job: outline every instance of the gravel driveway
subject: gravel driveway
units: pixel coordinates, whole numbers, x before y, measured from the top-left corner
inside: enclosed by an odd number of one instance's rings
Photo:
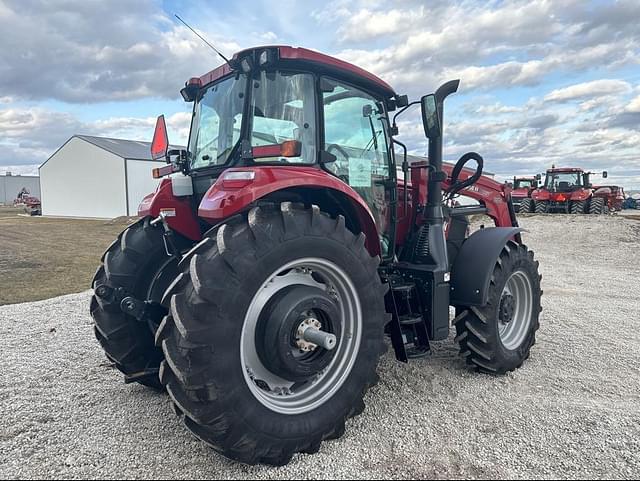
[[[177,420],[166,397],[135,385],[124,385],[119,374],[109,366],[95,340],[87,310],[89,292],[32,303],[0,307],[0,478],[357,478],[563,478],[572,477],[639,478],[640,472],[640,222],[616,217],[566,216],[528,216],[521,221],[530,232],[524,237],[541,262],[544,288],[542,326],[530,360],[518,372],[502,377],[479,376],[465,368],[451,339],[436,344],[432,357],[405,365],[396,363],[390,351],[380,364],[381,381],[368,395],[365,413],[348,423],[344,439],[325,443],[316,456],[298,455],[286,468],[248,467],[227,461],[190,436]]]

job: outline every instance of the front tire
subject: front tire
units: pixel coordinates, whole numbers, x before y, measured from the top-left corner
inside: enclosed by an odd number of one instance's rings
[[[384,304],[385,287],[377,274],[378,258],[372,258],[365,248],[365,235],[355,235],[346,229],[342,215],[334,220],[314,207],[305,209],[285,202],[278,208],[272,206],[256,207],[245,216],[237,216],[218,228],[212,229],[201,243],[185,256],[182,273],[168,292],[171,308],[156,336],[166,358],[161,368],[161,379],[188,429],[224,456],[245,463],[286,464],[296,452],[312,453],[318,450],[322,441],[343,436],[346,418],[359,414],[364,408],[363,395],[378,379],[376,369],[380,355],[385,351],[384,326],[387,321]],[[309,354],[296,339],[301,312],[304,317],[318,317],[326,330],[335,334],[338,341],[333,352],[317,347]],[[300,309],[289,306],[299,298]],[[335,307],[341,315],[330,314]]]
[[[522,200],[520,207],[520,212],[523,213],[529,213],[533,212],[533,208],[532,199],[528,198],[526,198]]]
[[[158,377],[160,363],[163,358],[162,351],[155,346],[153,327],[157,327],[163,316],[162,307],[149,320],[152,326],[124,313],[120,306],[121,296],[115,294],[115,290],[121,290],[129,296],[142,300],[150,300],[159,304],[163,293],[177,274],[177,259],[168,258],[164,248],[162,229],[150,225],[150,218],[144,218],[124,230],[102,256],[102,264],[95,274],[92,284],[94,291],[90,304],[90,312],[94,322],[95,335],[104,350],[107,357],[125,376],[125,381],[133,381],[157,389],[163,389]],[[188,245],[188,241],[180,237],[177,240],[180,245]]]
[[[535,334],[539,327],[539,316],[542,309],[541,302],[540,276],[538,272],[538,262],[534,260],[534,254],[524,245],[509,241],[503,250],[494,268],[490,284],[488,302],[485,307],[457,307],[456,340],[459,344],[461,356],[465,358],[467,363],[481,372],[495,374],[504,374],[519,368],[528,357],[535,342]]]

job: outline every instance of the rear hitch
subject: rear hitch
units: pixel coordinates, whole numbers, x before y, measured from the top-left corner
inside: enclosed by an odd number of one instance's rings
[[[106,301],[111,302],[115,301],[119,302],[126,297],[126,292],[122,287],[114,288],[105,284],[100,285],[96,286],[94,291],[96,296]]]
[[[131,296],[128,296],[123,298],[120,304],[120,307],[123,312],[133,317],[140,322],[147,322],[152,319],[161,318],[167,313],[166,308],[155,302],[141,300]]]

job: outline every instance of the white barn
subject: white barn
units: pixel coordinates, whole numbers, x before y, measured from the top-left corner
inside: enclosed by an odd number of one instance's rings
[[[42,208],[42,215],[49,216],[107,218],[136,215],[138,206],[143,197],[157,188],[158,180],[152,178],[152,169],[167,164],[151,160],[150,143],[136,141],[79,135],[72,137],[39,167]]]

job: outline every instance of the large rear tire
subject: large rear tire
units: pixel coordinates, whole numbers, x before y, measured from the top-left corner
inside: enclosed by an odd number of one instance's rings
[[[589,206],[589,214],[594,214],[598,215],[606,213],[605,212],[605,199],[599,197],[595,197],[591,199]]]
[[[159,304],[166,289],[178,273],[177,267],[178,259],[168,257],[164,248],[162,229],[150,225],[150,218],[144,218],[124,230],[102,256],[102,264],[95,275],[92,284],[94,291],[90,304],[90,312],[94,322],[95,336],[105,351],[106,355],[125,376],[125,381],[133,381],[157,389],[162,389],[158,376],[160,363],[163,358],[162,350],[155,346],[153,329],[157,328],[167,310],[158,306],[157,312],[146,322],[142,322],[122,311],[120,305],[123,295],[132,296],[140,300],[150,300]],[[190,243],[179,236],[178,244],[184,247]],[[121,293],[115,294],[118,289]]]
[[[522,200],[520,207],[520,212],[523,213],[529,213],[533,212],[533,208],[532,199],[528,198],[526,198]]]
[[[571,202],[570,210],[571,214],[584,214],[586,211],[586,205],[585,201],[573,201],[575,202]]]
[[[546,201],[536,201],[535,204],[535,213],[539,214],[543,213],[547,213],[548,209],[548,202]]]
[[[534,254],[524,245],[509,241],[503,250],[494,268],[490,283],[488,305],[481,307],[458,307],[456,321],[456,340],[459,344],[461,356],[466,359],[466,363],[485,373],[502,374],[519,368],[528,357],[535,342],[535,334],[539,327],[539,316],[542,309],[540,301],[542,293],[540,286],[541,277],[538,272],[538,262],[534,260]]]
[[[342,215],[334,220],[314,207],[307,209],[284,203],[279,206],[256,207],[246,215],[236,217],[209,232],[201,243],[184,257],[182,273],[168,291],[171,308],[156,336],[166,358],[161,367],[161,379],[188,429],[224,456],[245,463],[286,464],[296,452],[315,453],[323,440],[339,438],[344,432],[346,419],[364,410],[363,395],[378,379],[376,369],[380,355],[385,351],[384,328],[387,321],[384,304],[386,286],[381,283],[377,270],[379,258],[370,256],[365,247],[364,235],[353,235],[346,227]],[[337,343],[333,351],[301,345],[298,340],[300,313],[305,317],[317,317],[326,331],[335,334]],[[290,307],[296,301],[307,307]],[[336,318],[331,313],[334,308],[340,313]]]

